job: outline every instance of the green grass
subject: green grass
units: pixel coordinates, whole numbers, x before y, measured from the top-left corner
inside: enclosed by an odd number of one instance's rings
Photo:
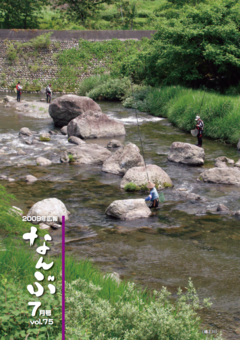
[[[135,183],[129,182],[131,183],[127,183],[124,187],[124,190],[127,191],[131,192],[140,190],[140,189]]]
[[[240,134],[240,100],[238,96],[223,95],[215,92],[206,92],[199,90],[188,89],[180,86],[168,86],[170,87],[154,88],[149,88],[144,97],[139,103],[136,99],[137,94],[125,100],[125,106],[130,107],[135,107],[141,110],[141,102],[144,103],[145,111],[146,111],[155,116],[167,117],[173,124],[184,131],[189,132],[195,127],[195,119],[196,115],[200,115],[204,122],[204,136],[217,140],[225,141],[232,144],[236,144],[238,142]]]

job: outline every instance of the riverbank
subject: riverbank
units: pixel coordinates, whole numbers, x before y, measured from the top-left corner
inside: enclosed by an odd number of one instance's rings
[[[239,96],[233,96],[220,94],[216,92],[211,92],[186,88],[179,86],[166,86],[161,88],[141,85],[131,85],[131,81],[128,77],[122,78],[109,78],[105,80],[95,76],[87,79],[82,82],[78,92],[82,95],[86,95],[95,100],[103,99],[104,100],[121,100],[125,108],[135,108],[140,111],[147,112],[157,117],[167,117],[171,123],[179,128],[183,131],[188,132],[196,127],[195,118],[199,114],[204,122],[204,136],[216,140],[236,145],[240,138],[240,101]]]
[[[196,292],[191,282],[185,293],[179,295],[178,299],[173,305],[169,300],[169,293],[164,289],[160,292],[151,294],[145,290],[141,290],[132,283],[128,282],[122,282],[115,276],[104,276],[88,261],[78,261],[67,255],[66,260],[66,335],[69,340],[80,337],[85,340],[89,339],[138,339],[143,336],[145,340],[154,338],[163,340],[171,337],[181,339],[202,339],[206,338],[199,330],[199,318],[196,311],[201,308]],[[23,222],[20,216],[9,213],[10,201],[15,199],[12,195],[8,195],[4,187],[0,186],[0,251],[1,276],[0,285],[0,301],[2,307],[0,317],[0,335],[7,339],[24,339],[28,336],[31,340],[37,335],[39,339],[47,338],[51,340],[61,339],[61,256],[47,256],[47,263],[54,261],[50,274],[55,276],[55,284],[57,288],[57,294],[53,296],[46,293],[41,297],[42,309],[52,310],[53,325],[34,325],[32,328],[29,321],[30,309],[27,305],[29,298],[25,287],[32,282],[35,269],[35,256],[33,259],[33,252],[42,242],[45,231],[38,229],[38,237],[32,250],[23,240],[21,236],[31,228],[31,223]],[[38,314],[30,320],[39,320]],[[47,287],[42,283],[47,292]]]

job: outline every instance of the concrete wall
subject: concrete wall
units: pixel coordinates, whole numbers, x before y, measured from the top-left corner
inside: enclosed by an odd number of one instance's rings
[[[109,40],[114,38],[121,40],[134,39],[139,40],[144,37],[151,38],[156,31],[126,30],[107,30],[105,31],[101,30],[81,31],[71,30],[65,31],[43,30],[28,30],[6,29],[0,29],[0,40],[6,40],[4,39],[13,40],[21,40],[26,41],[34,38],[45,33],[52,32],[51,38],[52,40],[65,41],[84,39],[86,40],[95,41]]]

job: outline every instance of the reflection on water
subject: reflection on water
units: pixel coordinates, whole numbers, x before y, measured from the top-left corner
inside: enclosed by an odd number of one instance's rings
[[[175,187],[164,191],[166,202],[150,218],[128,222],[114,220],[104,215],[105,209],[115,199],[146,197],[142,194],[126,193],[119,189],[120,177],[102,172],[99,166],[83,166],[60,164],[60,153],[70,147],[66,137],[59,134],[53,136],[51,142],[27,145],[18,138],[18,132],[22,126],[27,126],[36,134],[53,129],[58,132],[49,119],[41,120],[19,115],[12,109],[0,106],[1,121],[0,132],[0,156],[2,161],[0,165],[0,173],[16,178],[14,183],[2,182],[21,201],[14,203],[26,212],[36,202],[47,197],[56,197],[63,201],[71,212],[70,220],[67,225],[67,239],[80,238],[79,242],[67,244],[66,249],[80,258],[87,257],[99,264],[104,271],[118,271],[123,277],[133,279],[137,282],[152,288],[160,289],[163,284],[176,294],[177,287],[185,287],[190,276],[201,298],[210,297],[214,307],[209,312],[204,311],[203,316],[206,327],[222,330],[226,339],[239,339],[240,337],[236,330],[240,327],[240,299],[239,276],[240,252],[239,244],[240,238],[240,224],[238,218],[213,213],[219,203],[224,203],[230,210],[239,210],[240,194],[240,187],[199,183],[197,179],[203,168],[213,167],[215,157],[224,155],[235,160],[239,159],[240,153],[233,147],[209,140],[204,139],[204,147],[206,155],[206,164],[201,168],[174,164],[167,161],[167,153],[172,142],[177,141],[195,143],[195,139],[190,134],[186,134],[173,127],[168,121],[149,116],[139,112],[139,119],[146,161],[160,166],[170,175]],[[140,146],[135,117],[133,110],[125,109],[118,103],[105,103],[100,103],[103,111],[125,123],[127,134],[124,141],[130,141]],[[35,166],[35,158],[40,155],[49,158],[55,164],[46,168]],[[179,188],[201,196],[202,200],[194,201],[179,194]],[[40,180],[28,186],[22,179],[27,173],[35,176]],[[142,226],[153,228],[156,234],[143,233],[137,229]],[[106,232],[116,227],[128,228],[129,232],[121,233]],[[88,140],[87,143],[97,143],[106,146],[109,139]],[[60,241],[60,231],[55,231],[55,240]],[[28,95],[27,99],[38,99],[39,95]],[[17,155],[19,149],[25,150],[26,155]]]

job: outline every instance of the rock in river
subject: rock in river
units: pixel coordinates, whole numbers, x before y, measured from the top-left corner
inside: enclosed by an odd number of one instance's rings
[[[148,182],[147,173],[148,174],[149,180],[159,186],[157,188],[170,187],[173,185],[171,180],[167,173],[160,167],[156,165],[147,165],[147,172],[146,174],[146,170],[145,166],[139,167],[134,167],[128,170],[124,176],[120,184],[120,188],[124,188],[126,184],[131,182],[132,183],[136,184],[137,186],[146,185]]]
[[[127,199],[125,200],[117,200],[111,203],[109,207],[105,210],[106,215],[119,219],[124,220],[130,220],[142,218],[147,218],[151,215],[151,211],[146,204],[144,199]]]
[[[21,128],[19,132],[19,136],[30,136],[28,137],[32,136],[32,133],[29,128],[25,127]]]
[[[105,160],[103,164],[102,171],[115,174],[118,175],[123,175],[127,172],[126,171],[133,167],[139,167],[144,166],[144,161],[142,156],[141,156],[139,148],[134,144],[133,143],[129,143],[122,147],[117,150],[117,151],[112,154],[112,156]]]
[[[82,164],[95,164],[102,165],[105,160],[111,156],[111,152],[105,148],[99,145],[95,144],[84,144],[84,145],[73,147],[63,153],[60,160],[64,163],[69,163],[67,162]]]
[[[96,138],[121,136],[126,134],[124,124],[114,119],[110,118],[105,114],[101,112],[97,112],[92,110],[88,110],[90,111],[85,112],[76,118],[72,120],[68,125],[68,136],[75,136],[79,137],[83,139],[92,138]]]
[[[228,184],[240,186],[240,171],[237,167],[232,168],[226,167],[228,168],[220,168],[217,167],[206,170],[200,174],[199,179],[204,181],[205,182],[209,182],[219,184]]]
[[[111,148],[109,149],[114,148],[118,148],[123,146],[123,144],[118,140],[112,139],[114,140],[112,140],[107,144],[107,148]]]
[[[235,161],[224,156],[222,156],[215,159],[215,167],[224,168],[228,167],[228,165],[226,164],[233,165],[234,165],[235,162],[233,162]]]
[[[29,183],[32,183],[38,180],[37,179],[36,177],[31,175],[27,175],[25,178],[25,181]]]
[[[67,135],[67,125],[65,126],[63,126],[60,130],[63,135]]]
[[[78,145],[82,145],[87,143],[86,142],[79,138],[74,136],[70,136],[72,137],[69,137],[68,142],[71,143]]]
[[[49,198],[38,202],[34,204],[27,214],[27,216],[34,216],[39,217],[37,216],[44,217],[56,217],[58,222],[62,223],[62,216],[65,216],[65,220],[68,220],[68,212],[66,207],[63,202],[56,198]],[[32,221],[33,224],[37,224],[40,222],[36,221]],[[52,223],[52,221],[45,221],[46,224]]]
[[[55,126],[62,127],[66,125],[73,119],[81,115],[85,112],[89,110],[93,110],[95,112],[101,112],[101,108],[95,101],[88,97],[79,96],[70,94],[66,94],[53,100],[49,107],[49,113],[52,118],[54,122]]]
[[[205,153],[203,148],[187,143],[177,142],[173,142],[170,148],[170,150],[168,156],[168,160],[174,162],[189,165],[203,165],[204,163]]]
[[[52,164],[53,163],[49,160],[43,157],[38,157],[36,160],[37,165],[43,166],[47,166]]]

